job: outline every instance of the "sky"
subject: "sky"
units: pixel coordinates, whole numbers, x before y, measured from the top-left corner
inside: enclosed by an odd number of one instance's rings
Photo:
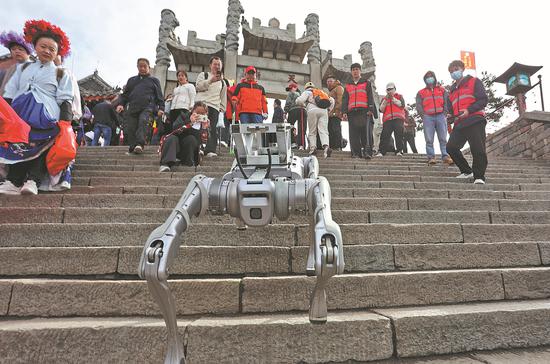
[[[252,16],[260,19],[265,26],[271,17],[276,17],[284,29],[288,23],[295,23],[298,37],[305,31],[304,20],[309,13],[317,13],[320,18],[321,49],[333,50],[333,57],[342,59],[345,54],[352,54],[354,61],[361,62],[358,50],[362,41],[372,41],[376,66],[376,84],[380,92],[388,82],[394,82],[407,103],[412,103],[418,90],[424,87],[422,77],[427,70],[433,70],[438,78],[447,84],[451,81],[447,69],[449,62],[460,57],[460,50],[475,52],[478,76],[484,71],[499,75],[515,62],[544,67],[541,71],[546,99],[546,109],[550,110],[550,78],[543,77],[550,68],[550,48],[547,44],[550,27],[544,2],[533,0],[514,1],[502,0],[472,0],[452,1],[430,0],[359,1],[341,0],[336,2],[281,0],[273,2],[241,0],[247,20],[252,24]],[[1,30],[21,30],[26,19],[46,19],[61,27],[70,36],[73,55],[66,60],[65,66],[79,78],[85,77],[98,69],[100,76],[113,85],[123,86],[128,78],[137,73],[135,62],[138,57],[147,57],[154,63],[161,9],[172,9],[181,24],[175,31],[185,45],[188,30],[195,30],[199,38],[213,40],[216,34],[225,32],[227,0],[204,0],[200,1],[170,0],[145,1],[141,0],[96,0],[87,2],[70,0],[20,0],[5,2],[0,17]],[[528,110],[541,110],[539,88],[528,93]],[[502,96],[505,92],[505,85],[496,85],[497,93]],[[504,121],[512,121],[516,115],[508,112]],[[533,84],[539,80],[532,77]]]

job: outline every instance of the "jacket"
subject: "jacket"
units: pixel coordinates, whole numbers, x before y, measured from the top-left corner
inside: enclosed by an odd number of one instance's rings
[[[109,102],[103,101],[94,106],[92,110],[92,113],[94,117],[94,123],[102,124],[108,126],[112,128],[118,126],[118,119],[113,107]]]
[[[255,81],[245,81],[238,84],[232,96],[232,101],[236,103],[239,113],[247,113],[262,114],[267,113],[267,101],[264,88]]]
[[[139,112],[145,109],[149,109],[154,111],[159,110],[164,111],[165,104],[161,89],[160,81],[156,78],[149,75],[142,76],[138,75],[128,79],[123,92],[120,97],[120,104],[126,107],[127,105],[130,112]]]
[[[185,85],[180,85],[174,89],[173,93],[173,97],[171,103],[171,110],[181,109],[185,109],[189,111],[193,108],[195,102],[195,98],[196,94],[195,86],[190,83],[183,84]]]
[[[433,88],[426,87],[418,92],[416,96],[416,108],[420,116],[429,115],[434,115],[443,113],[448,111],[446,105],[446,100],[448,96],[447,90],[440,86],[436,86]]]
[[[303,106],[296,104],[296,101],[301,94],[302,93],[298,90],[294,91],[289,91],[285,102],[284,111],[288,114],[291,110],[299,108],[303,108]]]
[[[401,94],[395,93],[391,99],[386,96],[383,98],[380,106],[380,110],[383,114],[383,122],[396,119],[405,120],[405,103]]]
[[[478,122],[486,122],[484,110],[488,102],[488,98],[482,82],[477,78],[470,76],[466,76],[452,85],[450,91],[449,100],[452,106],[452,113],[455,118],[454,128],[460,128],[472,125]],[[463,110],[468,110],[469,115],[465,118],[457,118]]]
[[[344,93],[342,99],[342,113],[345,114],[355,110],[365,110],[369,111],[373,113],[373,118],[378,118],[378,112],[374,103],[373,91],[371,83],[368,80],[361,78],[356,82],[352,82],[347,84],[344,89]],[[356,97],[357,96],[359,90],[364,95],[363,100],[358,100],[362,101],[360,105]],[[350,90],[354,94],[352,95],[350,94]]]
[[[208,106],[220,111],[225,112],[227,104],[227,86],[223,79],[217,82],[209,83],[210,78],[208,72],[201,72],[197,77],[195,86],[197,93],[194,101],[203,101]]]
[[[342,118],[342,102],[344,91],[344,87],[339,83],[341,82],[337,81],[336,82],[335,86],[331,89],[329,91],[329,96],[333,98],[335,102],[334,107],[329,114],[329,117],[333,117]]]

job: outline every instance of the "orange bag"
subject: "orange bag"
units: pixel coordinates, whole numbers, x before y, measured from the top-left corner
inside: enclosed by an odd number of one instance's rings
[[[46,164],[48,172],[52,176],[56,175],[69,166],[70,163],[76,156],[77,147],[76,136],[72,128],[70,121],[59,121],[57,124],[60,130],[59,134],[56,136],[54,144],[50,149],[46,157]]]
[[[10,105],[0,96],[0,143],[29,143],[29,138],[30,126],[20,118]]]

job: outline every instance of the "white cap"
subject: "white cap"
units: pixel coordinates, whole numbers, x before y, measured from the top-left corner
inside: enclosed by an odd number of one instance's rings
[[[386,87],[386,89],[396,89],[396,87],[394,83],[393,82],[389,82]]]
[[[312,82],[308,82],[305,84],[305,88],[306,90],[310,88],[315,88],[315,86]]]

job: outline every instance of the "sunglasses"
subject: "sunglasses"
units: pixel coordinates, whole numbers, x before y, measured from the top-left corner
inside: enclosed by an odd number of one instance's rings
[[[386,91],[390,91],[395,89],[394,88],[387,88]]]

